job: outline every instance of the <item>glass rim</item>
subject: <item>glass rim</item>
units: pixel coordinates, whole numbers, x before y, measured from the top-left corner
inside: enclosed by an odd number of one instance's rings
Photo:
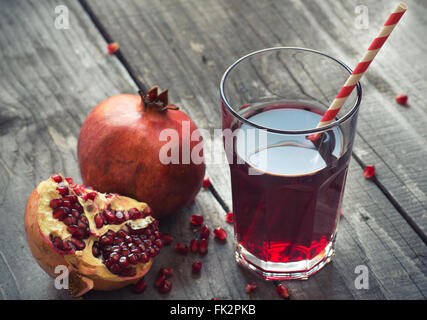
[[[230,65],[224,73],[220,82],[220,93],[221,99],[225,104],[228,109],[234,116],[242,122],[257,128],[267,130],[265,131],[282,134],[311,134],[325,131],[337,127],[351,117],[358,109],[360,105],[362,96],[362,88],[360,82],[357,82],[356,86],[357,90],[357,98],[355,103],[347,113],[342,117],[325,126],[318,128],[314,128],[302,130],[281,130],[260,125],[241,116],[232,108],[226,97],[224,90],[224,86],[229,73],[241,62],[255,55],[265,52],[280,50],[298,50],[318,54],[328,58],[336,62],[346,69],[349,73],[349,75],[354,71],[340,60],[322,52],[316,50],[300,47],[272,47],[255,51],[243,56]]]

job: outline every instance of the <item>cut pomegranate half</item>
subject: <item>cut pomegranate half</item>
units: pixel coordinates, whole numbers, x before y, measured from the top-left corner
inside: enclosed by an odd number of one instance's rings
[[[55,267],[60,264],[68,266],[73,273],[73,290],[69,290],[75,295],[80,295],[90,288],[102,290],[111,290],[136,282],[148,272],[154,257],[158,255],[163,245],[157,222],[151,215],[151,210],[147,204],[115,194],[102,194],[86,186],[71,184],[73,180],[57,174],[42,182],[33,192],[28,200],[25,216],[25,227],[30,248],[38,263],[52,276],[57,276],[54,271]],[[139,291],[144,286],[140,284]]]

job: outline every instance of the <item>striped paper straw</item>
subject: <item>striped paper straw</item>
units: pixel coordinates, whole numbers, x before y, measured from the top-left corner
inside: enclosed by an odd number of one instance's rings
[[[407,9],[407,5],[400,3],[389,17],[380,31],[377,37],[373,41],[365,54],[343,86],[334,100],[316,127],[319,128],[327,125],[334,121],[335,117],[346,100],[353,90],[357,83],[362,77],[365,72],[399,21],[400,19]]]

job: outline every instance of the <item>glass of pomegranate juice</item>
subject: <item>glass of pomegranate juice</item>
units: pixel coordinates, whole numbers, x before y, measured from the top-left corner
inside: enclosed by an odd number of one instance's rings
[[[359,107],[362,93],[360,83],[346,101],[333,122],[321,128],[316,128],[322,116],[334,99],[351,72],[345,64],[325,54],[309,49],[281,47],[261,50],[244,56],[228,68],[221,81],[220,88],[224,147],[230,165],[236,248],[236,259],[242,265],[257,272],[265,279],[306,279],[330,261],[333,256],[346,176],[352,150]]]

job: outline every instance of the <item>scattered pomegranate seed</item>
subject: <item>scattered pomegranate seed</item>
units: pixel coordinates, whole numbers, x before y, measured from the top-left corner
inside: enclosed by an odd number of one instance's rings
[[[155,282],[154,285],[156,288],[160,288],[166,279],[166,276],[162,274],[159,274],[157,277]]]
[[[375,174],[375,166],[371,165],[369,165],[365,167],[364,172],[364,177],[368,179],[372,178]]]
[[[194,225],[199,225],[203,224],[204,220],[203,216],[197,215],[192,215],[190,219],[190,222]]]
[[[200,238],[203,239],[208,239],[210,234],[209,226],[205,225],[200,229]]]
[[[208,240],[205,239],[201,239],[199,242],[199,253],[204,254],[206,254],[208,250]]]
[[[164,280],[162,284],[159,288],[159,292],[161,293],[165,293],[169,292],[172,288],[172,283],[169,279],[165,279],[167,280]]]
[[[176,252],[180,253],[181,254],[186,255],[188,253],[188,249],[187,245],[181,243],[177,243],[179,244],[176,244],[174,248]]]
[[[283,283],[280,283],[276,288],[278,295],[285,299],[288,299],[290,296],[287,286]]]
[[[68,183],[68,184],[72,185],[73,183],[73,179],[69,177],[66,177],[65,179]]]
[[[218,227],[216,228],[215,228],[213,232],[216,238],[220,240],[225,240],[227,238],[227,234],[225,230],[223,228],[219,227]]]
[[[164,233],[161,236],[161,237],[163,244],[164,245],[168,245],[173,242],[174,239],[173,238],[171,235]]]
[[[170,278],[173,274],[173,269],[171,268],[161,268],[159,271],[159,276],[162,275],[163,275],[167,278]]]
[[[245,291],[246,293],[250,293],[254,292],[257,288],[257,286],[255,282],[252,282],[248,284],[245,287]]]
[[[231,224],[235,223],[234,222],[234,217],[232,212],[228,212],[230,213],[226,214],[226,219],[225,217],[226,222],[230,223]]]
[[[146,288],[146,281],[145,283],[144,278],[142,278],[133,286],[132,291],[133,292],[138,294],[143,292]]]
[[[396,96],[395,99],[397,103],[402,104],[406,104],[408,100],[408,96],[403,94],[400,94]]]
[[[211,183],[209,177],[205,177],[203,181],[202,187],[203,186],[205,188],[207,188],[211,186]]]
[[[120,46],[119,45],[117,42],[113,42],[113,43],[108,44],[107,49],[109,54],[113,54],[118,51]]]
[[[195,253],[199,251],[199,249],[200,245],[199,240],[195,239],[192,239],[190,242],[190,248],[191,252]]]
[[[57,174],[53,175],[51,177],[55,182],[59,183],[63,181],[61,176]]]
[[[196,260],[192,265],[192,273],[197,274],[201,272],[202,266],[202,261],[198,260]]]

